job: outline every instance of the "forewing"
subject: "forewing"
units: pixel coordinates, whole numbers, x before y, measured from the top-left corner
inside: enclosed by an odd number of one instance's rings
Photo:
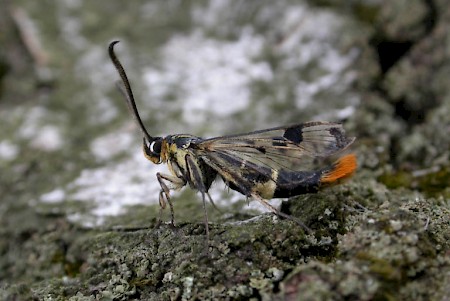
[[[355,139],[347,137],[341,124],[337,123],[321,122],[310,122],[290,126],[267,129],[243,134],[226,136],[208,139],[204,140],[198,144],[196,148],[206,156],[210,155],[217,157],[221,154],[239,159],[276,170],[284,169],[293,170],[307,170],[311,164],[317,159],[323,159],[341,151],[348,147]]]

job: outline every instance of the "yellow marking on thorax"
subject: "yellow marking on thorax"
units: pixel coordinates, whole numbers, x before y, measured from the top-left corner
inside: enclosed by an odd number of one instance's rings
[[[164,141],[163,147],[164,151],[164,158],[167,162],[169,171],[175,176],[180,177],[184,176],[183,175],[180,169],[186,170],[186,162],[185,157],[188,153],[186,150],[178,148],[175,143],[169,144],[168,143]],[[161,157],[163,154],[163,152],[161,152]]]

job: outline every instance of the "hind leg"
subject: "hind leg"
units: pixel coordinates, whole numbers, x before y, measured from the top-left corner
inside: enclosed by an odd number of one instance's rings
[[[265,199],[254,193],[250,195],[266,208],[276,215],[290,220],[296,223],[303,228],[306,232],[311,233],[313,231],[309,228],[299,219],[290,215],[284,213],[280,211],[274,207]]]

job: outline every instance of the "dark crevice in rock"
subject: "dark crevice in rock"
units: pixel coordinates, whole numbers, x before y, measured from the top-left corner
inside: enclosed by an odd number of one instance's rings
[[[429,95],[429,102],[424,102],[423,106],[415,107],[409,102],[404,99],[400,100],[395,103],[395,115],[400,117],[404,120],[411,126],[423,123],[426,119],[427,112],[436,107],[438,104],[436,100],[436,96]]]
[[[372,39],[370,43],[377,51],[380,67],[383,75],[402,58],[408,53],[412,46],[428,35],[434,28],[438,18],[438,14],[434,2],[431,0],[424,0],[428,8],[428,13],[422,22],[424,25],[425,30],[424,35],[416,40],[394,40],[388,37],[383,33],[377,33]]]
[[[404,41],[404,42],[384,40],[376,44],[375,48],[376,47],[378,55],[379,64],[383,75],[404,56],[410,49],[414,43],[411,41]]]

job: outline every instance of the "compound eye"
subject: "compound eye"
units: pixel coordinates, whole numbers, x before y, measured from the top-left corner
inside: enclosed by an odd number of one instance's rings
[[[149,147],[151,152],[158,154],[160,154],[161,151],[162,141],[163,140],[160,139],[153,141],[150,145]]]

